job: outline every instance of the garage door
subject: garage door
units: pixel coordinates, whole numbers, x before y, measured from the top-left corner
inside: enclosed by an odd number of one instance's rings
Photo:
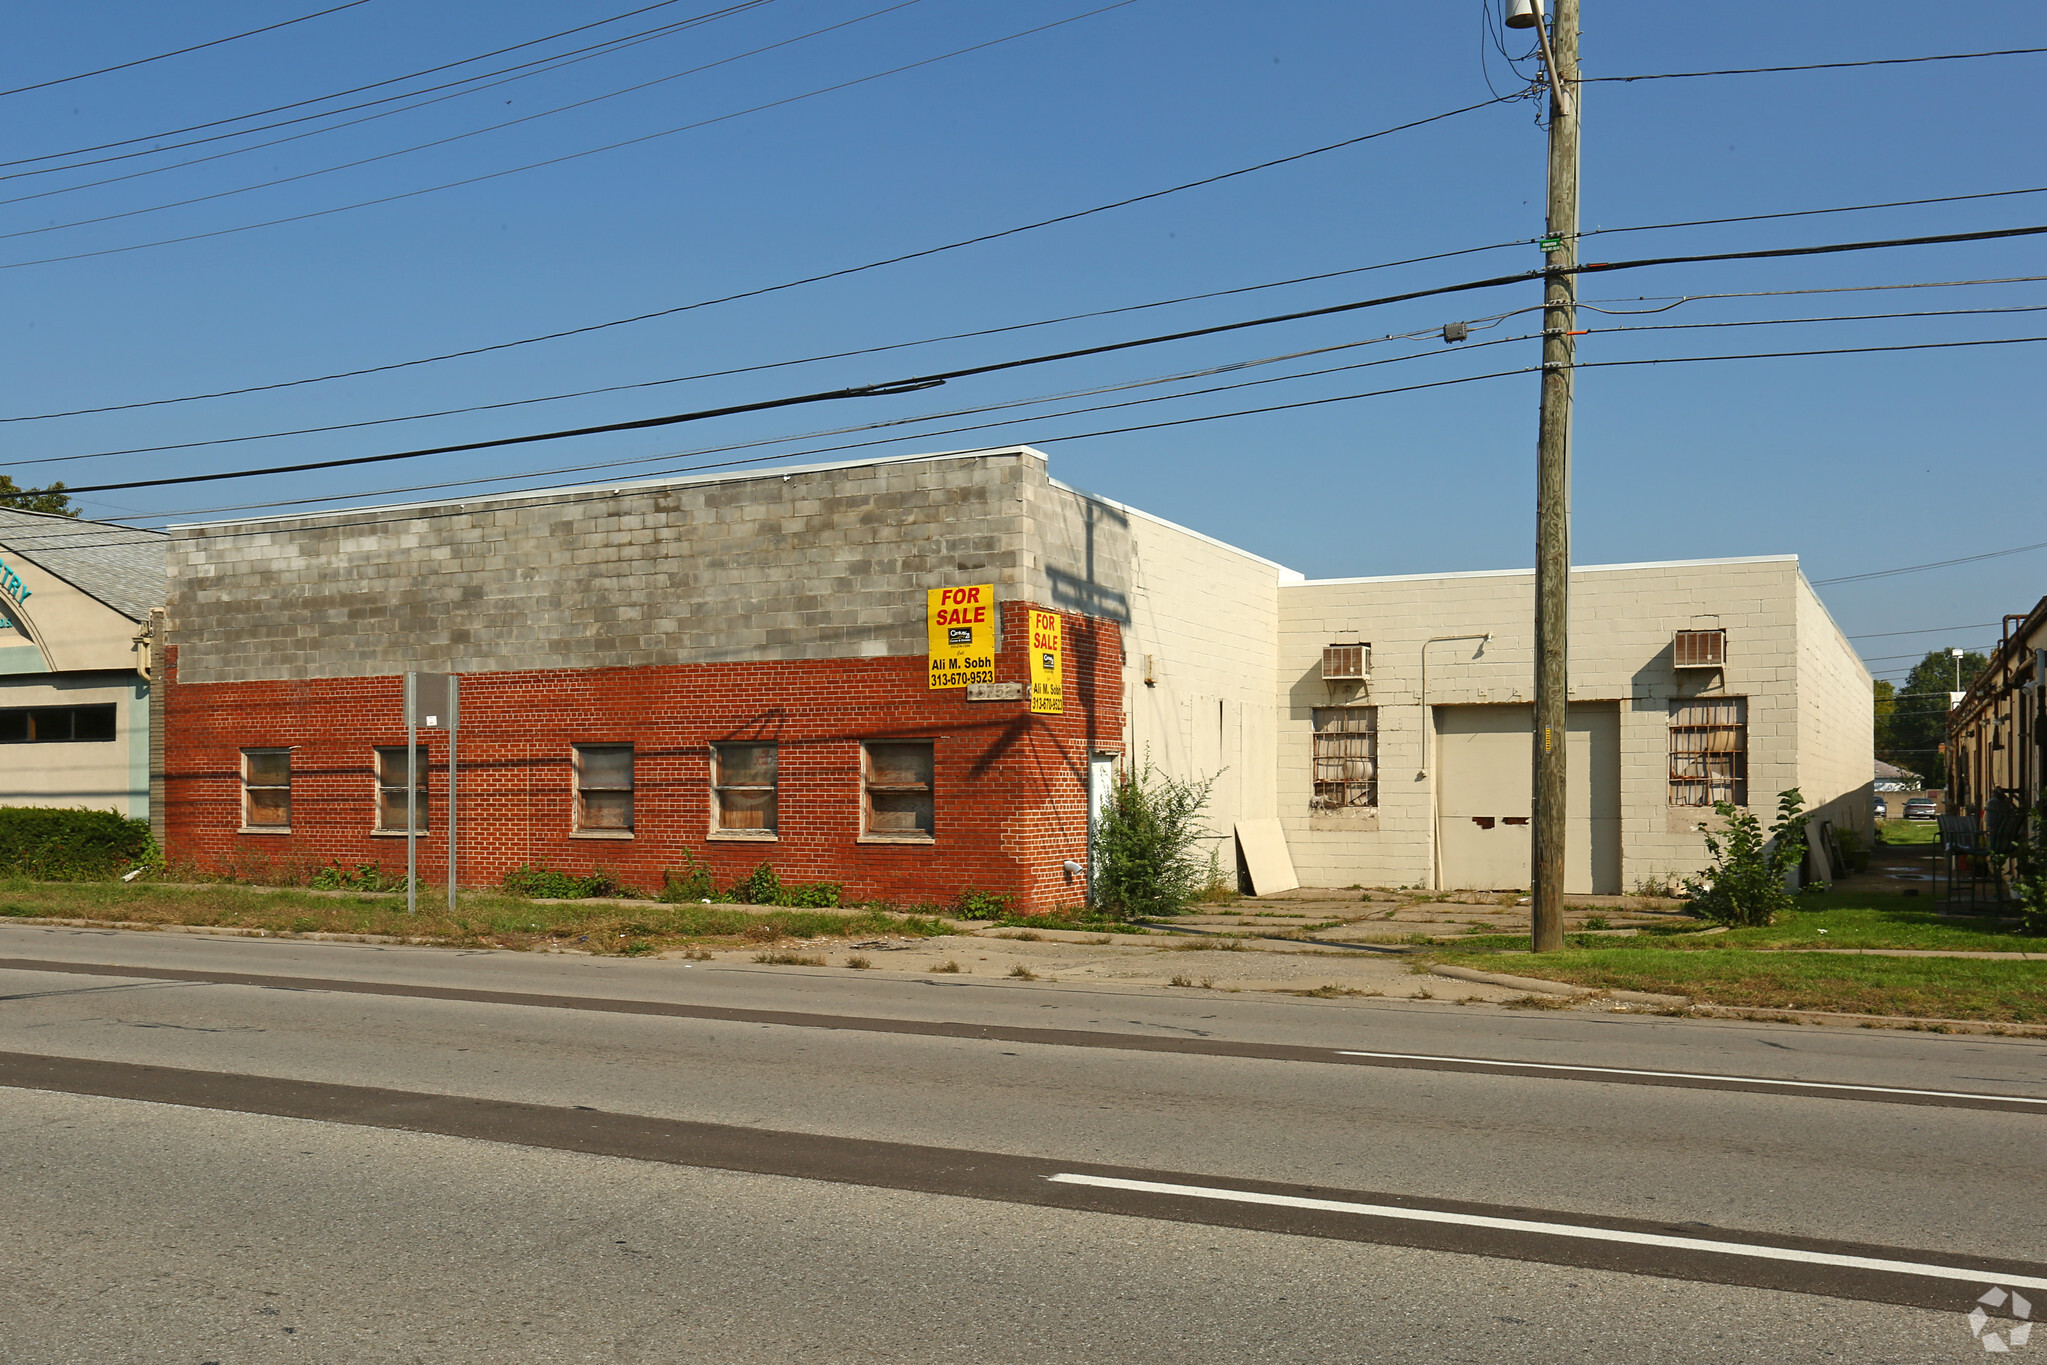
[[[1442,887],[1449,889],[1525,889],[1531,882],[1531,706],[1444,706],[1435,708],[1438,854]],[[1573,893],[1620,894],[1619,706],[1611,703],[1575,703],[1569,710],[1566,867],[1565,890]]]

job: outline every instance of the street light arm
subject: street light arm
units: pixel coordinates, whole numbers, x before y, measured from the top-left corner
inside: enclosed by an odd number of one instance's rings
[[[1571,103],[1569,93],[1559,75],[1541,5],[1537,5],[1533,10],[1534,26],[1537,31],[1540,49],[1545,68],[1549,76],[1551,93],[1556,113],[1565,117],[1571,117]]]

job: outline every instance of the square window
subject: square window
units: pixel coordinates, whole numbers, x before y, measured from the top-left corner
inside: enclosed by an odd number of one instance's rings
[[[404,745],[375,748],[376,787],[377,791],[376,830],[406,832],[407,826],[407,751]],[[429,827],[428,792],[428,747],[420,744],[416,750],[416,821],[413,831],[424,833]]]
[[[863,778],[864,794],[863,833],[866,837],[928,843],[935,838],[933,775],[933,744],[929,741],[872,741],[863,743]]]
[[[242,753],[242,825],[244,829],[288,830],[291,823],[290,750],[286,748],[244,749]]]
[[[716,831],[773,835],[778,827],[778,746],[773,743],[717,743],[712,746],[712,770]]]
[[[634,750],[631,744],[581,744],[574,746],[576,777],[576,827],[578,831],[630,834],[634,828],[633,792],[634,786]]]

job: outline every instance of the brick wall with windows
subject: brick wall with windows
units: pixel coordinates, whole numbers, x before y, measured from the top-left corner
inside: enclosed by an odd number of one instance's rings
[[[722,887],[767,860],[784,882],[841,881],[848,901],[946,902],[964,888],[1010,893],[1035,910],[1079,903],[1085,887],[1062,872],[1065,860],[1084,860],[1088,755],[1123,749],[1120,631],[1112,622],[1066,613],[1066,713],[1033,716],[1026,701],[968,702],[964,690],[930,691],[923,655],[493,672],[462,676],[459,830],[462,883],[483,886],[528,861],[580,874],[601,866],[649,892],[689,854],[711,866]],[[335,860],[403,869],[404,784],[401,676],[182,684],[173,647],[164,659],[164,825],[167,856],[214,869],[272,858],[280,875]],[[420,872],[428,885],[445,875],[448,735],[422,733],[428,756]],[[272,759],[251,768],[248,755],[288,751],[288,823],[260,832],[245,823],[252,787],[276,783],[286,768]],[[1028,605],[1005,604],[997,678],[1026,683]],[[398,758],[396,779],[380,781],[378,749]],[[395,795],[398,815],[379,833],[379,801]]]

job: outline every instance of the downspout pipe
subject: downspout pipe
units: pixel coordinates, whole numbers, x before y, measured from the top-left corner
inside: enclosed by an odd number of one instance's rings
[[[1420,681],[1419,702],[1422,733],[1422,765],[1417,777],[1429,781],[1431,870],[1430,875],[1430,890],[1441,890],[1440,851],[1440,813],[1437,807],[1437,789],[1430,775],[1433,725],[1428,693],[1427,648],[1436,643],[1477,639],[1481,642],[1475,654],[1481,654],[1493,635],[1489,632],[1443,635],[1425,639],[1420,650]]]

